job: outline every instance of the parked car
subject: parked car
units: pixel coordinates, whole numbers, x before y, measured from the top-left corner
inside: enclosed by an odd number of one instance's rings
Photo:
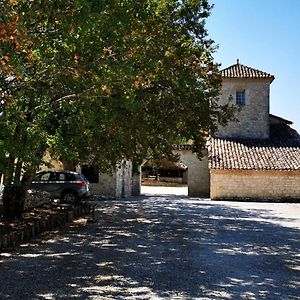
[[[76,172],[68,171],[64,170],[60,171],[54,171],[49,170],[38,172],[36,176],[32,182],[32,187],[33,189],[45,191],[51,194],[54,199],[61,199],[62,202],[67,203],[78,203],[81,199],[86,197],[90,195],[89,182],[83,175]]]

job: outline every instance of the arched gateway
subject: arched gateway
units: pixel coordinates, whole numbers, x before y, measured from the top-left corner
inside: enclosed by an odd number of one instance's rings
[[[173,145],[173,153],[179,155],[181,162],[187,166],[188,170],[188,195],[192,197],[204,197],[208,198],[210,195],[210,176],[209,172],[208,163],[207,150],[203,154],[203,158],[200,160],[195,153],[192,152],[190,145]],[[139,167],[137,172],[132,176],[132,195],[136,196],[140,195],[141,191],[141,167]]]
[[[107,198],[125,198],[131,196],[139,196],[141,193],[141,189],[142,165],[133,171],[132,166],[132,162],[123,160],[125,161],[120,162],[112,172],[108,174],[99,174],[98,183],[91,183],[91,189],[92,193],[103,196]],[[188,195],[192,197],[201,197],[210,198],[210,174],[208,166],[208,160],[207,151],[204,152],[201,161],[194,152],[193,153],[190,145],[174,145],[173,150],[174,154],[178,154],[181,162],[187,166],[188,170]]]

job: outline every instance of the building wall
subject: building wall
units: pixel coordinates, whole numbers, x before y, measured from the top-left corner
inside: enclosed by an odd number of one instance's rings
[[[236,100],[235,97],[237,91],[245,91],[246,101],[245,106],[242,106],[240,111],[236,112],[236,117],[240,122],[231,122],[225,127],[220,127],[216,136],[225,138],[229,137],[234,138],[269,138],[269,101],[270,83],[269,79],[236,79],[238,78],[228,79],[223,78],[222,88],[220,99],[220,104],[228,103],[229,96],[232,96],[232,102],[234,105]]]
[[[107,198],[115,198],[117,194],[116,189],[116,185],[117,179],[116,172],[112,171],[111,174],[107,173],[106,174],[100,173],[99,174],[99,183],[91,183],[90,186],[91,194],[95,195],[99,195],[104,197]]]
[[[174,151],[180,155],[180,159],[188,168],[188,195],[194,197],[209,197],[210,189],[210,177],[208,165],[208,157],[204,156],[200,161],[196,154],[189,150],[182,150],[180,151]]]
[[[262,171],[252,170],[211,170],[211,200],[224,199],[237,199],[235,198],[243,199],[274,199],[281,200],[288,199],[300,199],[300,171],[280,171],[266,170]]]
[[[129,197],[131,196],[132,184],[132,165],[131,161],[126,161],[124,160],[116,166],[116,168],[109,173],[99,173],[99,183],[94,183],[90,184],[92,194],[102,196],[106,198],[112,198],[117,199]]]

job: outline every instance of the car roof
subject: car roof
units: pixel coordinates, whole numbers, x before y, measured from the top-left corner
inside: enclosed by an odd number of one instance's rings
[[[57,173],[55,172],[59,173],[63,173],[74,174],[80,174],[77,172],[66,170],[41,170],[43,171],[38,171],[37,174],[49,172],[52,173]]]

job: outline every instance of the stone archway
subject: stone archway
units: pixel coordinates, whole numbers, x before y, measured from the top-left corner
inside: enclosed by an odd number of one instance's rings
[[[210,174],[208,166],[208,158],[207,153],[203,153],[203,157],[201,161],[194,152],[193,154],[190,145],[176,145],[172,151],[180,156],[180,161],[188,167],[188,196],[195,197],[201,197],[210,198]],[[141,183],[142,165],[140,165],[134,173],[133,171],[132,182],[132,195],[137,196],[141,194]]]

